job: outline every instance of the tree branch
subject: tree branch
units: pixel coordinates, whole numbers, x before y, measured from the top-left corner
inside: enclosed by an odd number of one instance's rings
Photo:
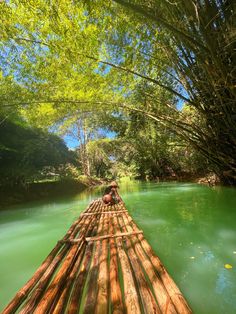
[[[143,6],[136,4],[135,4],[122,0],[112,0],[115,2],[142,15],[155,22],[162,25],[173,33],[191,44],[191,49],[196,50],[195,48],[196,46],[202,49],[208,53],[210,52],[207,47],[197,41],[193,38],[169,23],[159,15],[158,15],[156,11],[155,10],[155,15],[151,13],[150,14],[150,10],[147,6]]]

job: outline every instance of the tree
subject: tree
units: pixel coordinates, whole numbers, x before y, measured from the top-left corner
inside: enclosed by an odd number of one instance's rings
[[[187,92],[189,96],[188,104],[195,108],[202,122],[200,128],[195,124],[188,124],[178,121],[180,128],[176,126],[181,135],[189,138],[190,143],[204,154],[214,166],[215,170],[224,182],[236,183],[236,164],[235,159],[236,147],[235,100],[236,92],[234,84],[235,70],[235,58],[233,50],[234,43],[235,13],[236,4],[232,1],[190,1],[186,0],[170,2],[166,1],[147,2],[143,1],[134,1],[113,0],[122,5],[142,18],[144,25],[151,24],[150,29],[155,22],[157,28],[165,29],[168,35],[157,46],[168,56],[171,75],[175,79],[177,86]],[[150,61],[156,58],[155,54],[150,54]]]
[[[235,5],[233,1],[196,0],[166,1],[131,1],[125,0],[103,1],[81,1],[77,3],[69,1],[59,2],[55,1],[47,2],[43,0],[34,3],[15,1],[14,5],[7,2],[1,3],[3,15],[2,38],[3,52],[1,58],[8,61],[8,70],[4,70],[4,76],[13,75],[15,81],[22,89],[23,93],[17,103],[22,105],[21,109],[27,119],[44,127],[57,123],[63,123],[69,117],[84,111],[109,111],[111,115],[117,110],[126,110],[138,112],[160,123],[185,140],[207,157],[212,166],[224,182],[235,184],[236,176],[235,153],[235,88],[234,83],[235,59],[233,54]],[[197,116],[195,121],[186,122],[184,114],[175,108],[181,100],[196,110]],[[3,104],[14,102],[14,97],[4,98]],[[164,112],[160,108],[159,103],[169,109]],[[143,89],[140,94],[140,85]],[[160,88],[166,92],[160,92]],[[162,97],[167,93],[168,97]]]
[[[49,167],[58,168],[67,163],[75,163],[75,157],[73,153],[69,151],[64,142],[60,138],[55,135],[27,126],[25,122],[18,116],[18,121],[13,122],[6,118],[0,125],[0,156],[1,164],[0,162],[1,185],[7,185],[24,184],[28,182],[32,182],[45,168]]]

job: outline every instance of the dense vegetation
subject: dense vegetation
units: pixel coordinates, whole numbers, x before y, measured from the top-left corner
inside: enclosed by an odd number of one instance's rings
[[[1,116],[0,149],[1,162],[0,165],[0,185],[16,186],[17,185],[25,185],[34,181],[44,180],[47,178],[59,176],[63,176],[63,171],[68,163],[76,164],[75,154],[73,152],[69,151],[64,142],[57,136],[41,130],[27,126],[24,122],[18,118],[17,120],[13,121],[6,119],[4,120]]]
[[[212,171],[226,184],[236,184],[236,162],[235,55],[234,51],[235,35],[235,1],[193,0],[169,1],[165,0],[142,1],[115,0],[75,1],[15,1],[0,2],[2,25],[1,30],[0,55],[1,77],[1,133],[17,113],[24,124],[25,139],[33,137],[39,143],[34,151],[27,155],[29,147],[15,135],[18,131],[12,132],[13,141],[21,151],[17,157],[10,146],[6,146],[1,136],[1,155],[11,154],[20,159],[11,166],[5,158],[2,169],[14,168],[28,156],[34,161],[34,153],[38,155],[34,162],[21,168],[25,175],[40,172],[46,166],[58,167],[62,164],[71,163],[70,157],[62,143],[47,132],[52,131],[61,136],[70,135],[77,139],[79,147],[76,151],[78,173],[73,167],[74,172],[88,176],[111,177],[126,175],[147,179],[160,179],[204,175]],[[54,146],[49,149],[43,139],[50,138]],[[111,139],[105,137],[113,131]]]

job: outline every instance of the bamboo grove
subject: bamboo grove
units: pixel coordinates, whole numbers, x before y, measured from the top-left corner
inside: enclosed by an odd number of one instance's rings
[[[123,0],[105,1],[101,0],[89,1],[39,1],[3,1],[0,5],[2,22],[0,63],[2,71],[1,78],[1,112],[6,115],[18,111],[31,123],[47,128],[52,125],[67,126],[85,112],[92,112],[98,115],[105,112],[111,118],[119,114],[125,117],[137,113],[155,121],[189,143],[206,158],[211,167],[225,184],[236,184],[236,157],[235,56],[235,0],[186,0],[176,1],[172,0],[128,1]]]

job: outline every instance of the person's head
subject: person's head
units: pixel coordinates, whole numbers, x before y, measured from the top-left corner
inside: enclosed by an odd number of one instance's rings
[[[115,182],[117,181],[112,181],[109,186],[113,188],[118,188],[119,187],[117,183]]]

